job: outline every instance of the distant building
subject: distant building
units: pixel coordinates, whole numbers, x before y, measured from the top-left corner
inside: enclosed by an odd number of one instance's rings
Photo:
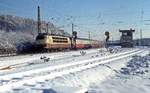
[[[134,47],[132,46],[134,45],[133,38],[133,32],[135,32],[135,30],[131,29],[129,30],[120,30],[118,31],[122,33],[122,34],[120,38],[120,41],[121,47],[126,48]]]
[[[134,40],[134,45],[138,46],[142,46],[140,45],[145,46],[150,46],[150,38],[141,38],[143,39],[138,39]],[[139,42],[140,40],[142,43],[141,45]]]

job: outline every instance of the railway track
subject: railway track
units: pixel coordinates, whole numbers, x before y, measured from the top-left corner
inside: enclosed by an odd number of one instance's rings
[[[19,59],[18,57],[14,57],[10,59],[11,58],[4,58],[6,59],[1,58],[0,61],[0,74],[1,76],[1,71],[15,69],[21,68],[23,66],[28,66],[40,64],[47,63],[54,63],[52,62],[65,59],[69,59],[74,57],[75,58],[81,56],[82,56],[79,51],[74,51],[70,52],[60,52],[58,56],[58,53],[53,53],[47,54],[49,53],[44,54],[28,55],[23,56],[19,56]],[[96,50],[91,52],[87,50],[85,51],[86,53],[86,55],[89,55],[100,52],[96,49]]]
[[[36,84],[38,82],[46,82],[44,81],[49,80],[63,75],[79,71],[85,70],[89,68],[91,68],[97,66],[101,64],[103,64],[117,60],[131,56],[139,53],[143,51],[137,49],[135,50],[129,51],[122,53],[120,53],[103,57],[97,58],[93,58],[89,60],[85,60],[71,63],[65,64],[54,66],[44,68],[40,69],[30,70],[32,71],[27,71],[16,73],[0,76],[0,92],[4,92],[5,91],[14,89],[19,87],[22,86],[28,85],[28,86]]]

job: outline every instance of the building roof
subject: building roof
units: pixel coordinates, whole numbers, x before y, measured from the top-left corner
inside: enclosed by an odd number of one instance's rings
[[[131,30],[119,30],[119,32],[135,32],[135,30],[133,29],[129,29]]]

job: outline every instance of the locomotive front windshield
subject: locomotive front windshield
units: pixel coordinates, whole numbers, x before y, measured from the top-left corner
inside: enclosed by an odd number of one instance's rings
[[[41,40],[45,38],[45,35],[41,34],[43,35],[38,35],[36,38],[36,40]]]

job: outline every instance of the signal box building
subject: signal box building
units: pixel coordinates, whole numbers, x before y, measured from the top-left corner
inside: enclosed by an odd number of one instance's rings
[[[133,47],[134,44],[133,39],[133,32],[135,32],[135,30],[131,29],[129,30],[120,30],[118,31],[122,33],[122,34],[120,38],[120,43],[122,48],[129,48]]]

